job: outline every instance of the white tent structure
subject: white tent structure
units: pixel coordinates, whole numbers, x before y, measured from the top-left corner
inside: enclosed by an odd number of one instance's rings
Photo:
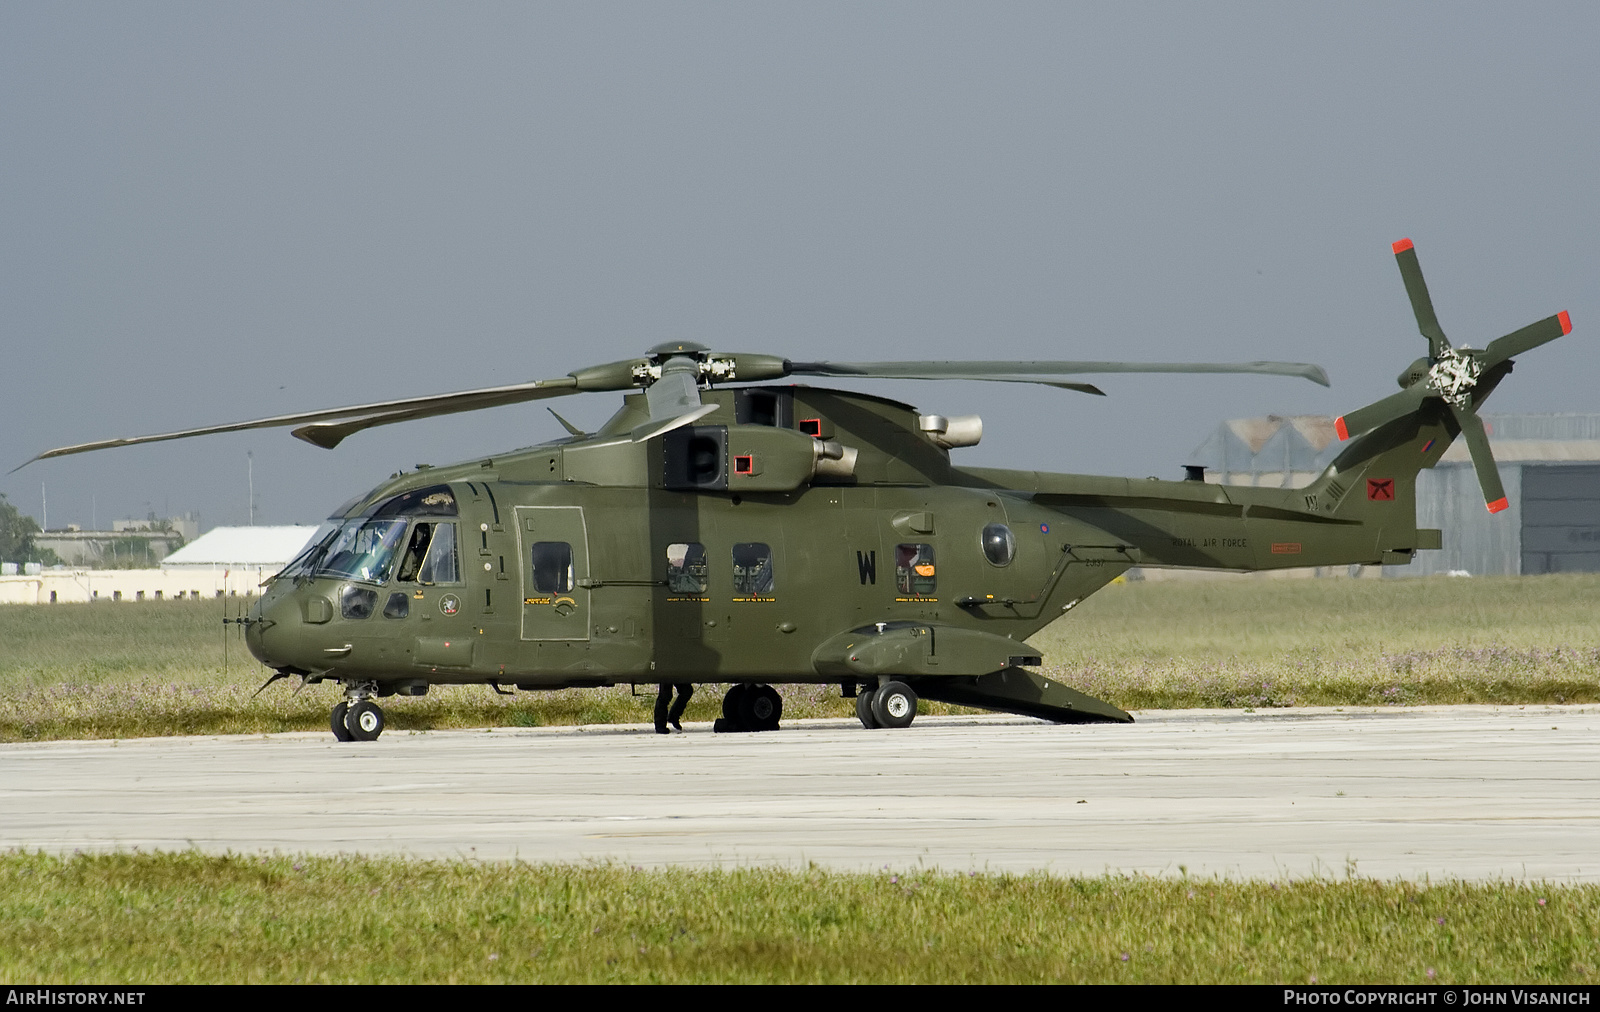
[[[185,569],[258,569],[276,572],[302,551],[317,529],[311,526],[260,526],[256,527],[221,527],[215,528],[163,559],[161,565],[162,570]]]

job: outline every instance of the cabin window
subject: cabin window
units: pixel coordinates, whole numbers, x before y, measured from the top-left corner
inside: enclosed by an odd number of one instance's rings
[[[896,547],[895,573],[897,589],[904,594],[921,596],[934,594],[936,587],[936,572],[933,546],[926,544],[901,544]]]
[[[574,585],[572,545],[564,542],[537,542],[531,548],[532,579],[535,592],[551,594],[571,592]]]
[[[384,618],[401,619],[408,617],[409,612],[409,598],[406,592],[397,591],[390,595],[383,611]]]
[[[708,569],[706,551],[703,545],[698,543],[675,543],[666,548],[667,566],[666,578],[669,592],[699,594],[706,592],[708,582]]]
[[[1015,556],[1016,544],[1015,537],[1007,525],[999,523],[992,523],[983,528],[981,536],[981,546],[986,559],[993,565],[999,567],[1008,566]]]
[[[733,575],[733,590],[735,598],[767,596],[773,593],[775,586],[772,554],[769,545],[762,543],[738,543],[732,547]]]

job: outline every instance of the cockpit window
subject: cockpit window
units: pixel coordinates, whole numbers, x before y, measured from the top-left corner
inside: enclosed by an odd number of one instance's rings
[[[344,524],[330,540],[314,570],[314,575],[348,579],[379,584],[387,582],[398,558],[407,523],[402,519],[357,519]]]
[[[410,515],[415,516],[442,516],[453,517],[459,514],[454,494],[448,485],[436,485],[402,494],[385,501],[373,512],[374,516]]]
[[[414,525],[398,570],[397,579],[404,582],[433,583],[453,583],[458,581],[456,546],[456,525],[452,522],[437,522],[421,521]]]
[[[436,524],[432,542],[418,577],[420,583],[454,583],[460,581],[456,542],[456,527],[454,523],[442,522]]]

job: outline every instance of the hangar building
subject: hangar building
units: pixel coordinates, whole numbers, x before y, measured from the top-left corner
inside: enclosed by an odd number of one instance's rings
[[[1487,513],[1464,441],[1457,439],[1435,468],[1418,474],[1417,526],[1443,530],[1443,549],[1421,553],[1410,566],[1385,568],[1385,575],[1425,575],[1458,571],[1478,575],[1600,571],[1600,414],[1483,414],[1510,506],[1500,514]],[[1203,467],[1207,481],[1270,487],[1301,487],[1309,483],[1336,457],[1342,446],[1328,416],[1268,416],[1223,422],[1193,453],[1189,465]]]

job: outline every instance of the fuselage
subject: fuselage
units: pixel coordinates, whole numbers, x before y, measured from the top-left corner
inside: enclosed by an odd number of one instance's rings
[[[1018,643],[1030,636],[1135,564],[1250,569],[1386,560],[1385,552],[1415,542],[1414,518],[1396,509],[1392,537],[1368,520],[1342,519],[1290,490],[1224,488],[1214,485],[957,467],[915,408],[871,395],[788,386],[706,391],[717,410],[688,429],[635,442],[644,407],[636,396],[599,432],[471,462],[399,474],[339,513],[309,553],[271,581],[251,616],[249,647],[267,666],[314,677],[377,683],[402,691],[432,683],[493,682],[530,688],[694,681],[836,682],[842,669],[828,660],[829,643],[854,629],[905,624],[985,634]],[[997,669],[1008,663],[1002,643],[986,653]]]

